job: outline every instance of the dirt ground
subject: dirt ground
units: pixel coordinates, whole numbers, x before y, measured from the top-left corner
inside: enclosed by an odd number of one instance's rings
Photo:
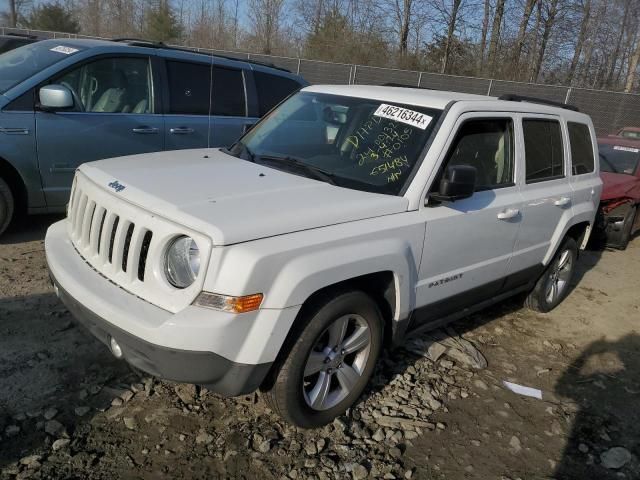
[[[58,217],[40,217],[0,238],[0,478],[300,478],[539,479],[640,479],[640,240],[636,239],[625,252],[593,250],[581,254],[577,284],[567,301],[545,316],[525,310],[518,298],[455,323],[452,328],[476,346],[489,361],[486,369],[475,369],[447,355],[434,360],[423,349],[429,336],[412,339],[408,346],[385,355],[363,400],[342,418],[322,429],[308,432],[287,426],[268,410],[258,395],[226,400],[199,388],[167,383],[141,376],[111,356],[107,349],[75,325],[49,284],[43,248],[44,231]],[[542,390],[542,399],[526,397],[507,390],[504,380]]]

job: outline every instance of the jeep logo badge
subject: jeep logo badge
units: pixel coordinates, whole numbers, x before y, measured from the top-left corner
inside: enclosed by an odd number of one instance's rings
[[[127,187],[121,184],[116,180],[115,180],[107,185],[111,188],[112,188],[118,193],[122,191]]]

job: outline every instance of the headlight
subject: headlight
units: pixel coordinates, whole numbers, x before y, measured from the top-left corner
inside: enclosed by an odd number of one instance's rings
[[[191,285],[197,277],[200,267],[200,252],[194,240],[187,236],[180,236],[173,240],[167,249],[165,256],[165,273],[169,282],[176,288],[185,288]]]

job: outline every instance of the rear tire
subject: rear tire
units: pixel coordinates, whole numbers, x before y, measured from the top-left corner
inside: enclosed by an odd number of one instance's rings
[[[5,181],[0,177],[0,235],[2,235],[13,219],[15,210],[15,203],[11,189]]]
[[[294,341],[287,356],[276,364],[272,382],[264,394],[266,402],[274,411],[291,424],[304,428],[316,428],[331,422],[355,403],[362,393],[372,374],[381,350],[383,339],[383,317],[377,305],[368,295],[360,291],[349,291],[321,299],[304,313],[294,334]]]
[[[570,237],[566,237],[550,263],[542,275],[538,280],[534,288],[528,296],[525,303],[527,307],[535,311],[545,313],[552,310],[565,299],[570,290],[570,285],[574,275],[578,252],[577,245],[574,239]]]

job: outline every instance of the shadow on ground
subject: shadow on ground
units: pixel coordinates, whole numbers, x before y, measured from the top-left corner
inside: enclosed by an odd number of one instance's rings
[[[64,218],[64,216],[59,214],[49,214],[47,215],[35,215],[25,217],[13,223],[5,233],[0,238],[0,245],[9,245],[40,240],[44,240],[47,229],[50,225]]]
[[[617,341],[598,340],[589,345],[576,360],[566,370],[556,385],[556,393],[573,404],[576,411],[572,429],[560,463],[554,476],[559,480],[620,478],[618,471],[626,474],[621,478],[640,478],[640,445],[638,441],[640,435],[640,335],[630,334]]]

